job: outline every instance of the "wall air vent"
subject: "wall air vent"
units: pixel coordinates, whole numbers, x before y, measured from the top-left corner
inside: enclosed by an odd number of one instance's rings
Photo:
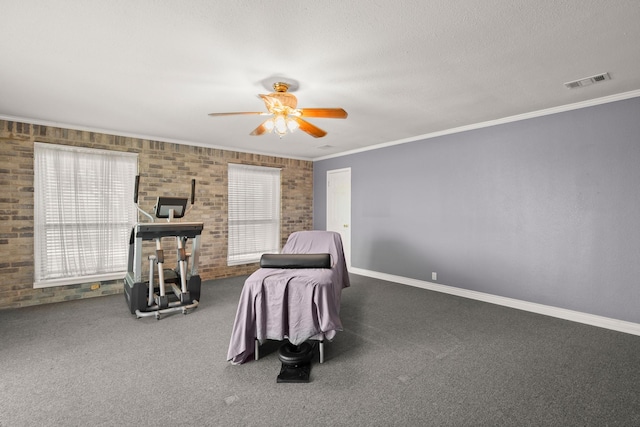
[[[567,88],[571,89],[576,88],[587,86],[607,80],[610,80],[610,76],[609,73],[600,74],[565,83],[564,84]]]

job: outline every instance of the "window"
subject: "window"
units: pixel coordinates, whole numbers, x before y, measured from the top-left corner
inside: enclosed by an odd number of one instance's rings
[[[136,210],[133,201],[134,182],[137,169],[137,154],[89,149],[40,143],[35,143],[34,152],[34,258],[35,265],[34,287],[38,288],[88,282],[95,280],[110,280],[124,277],[127,269],[128,239],[131,228],[136,221]]]
[[[280,169],[233,164],[228,164],[228,265],[234,265],[258,262],[263,253],[279,253],[280,239]]]

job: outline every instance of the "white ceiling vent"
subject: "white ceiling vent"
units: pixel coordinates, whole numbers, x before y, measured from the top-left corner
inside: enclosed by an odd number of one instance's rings
[[[604,73],[584,78],[574,81],[564,83],[565,86],[570,89],[587,86],[607,80],[610,80],[610,76],[608,73]]]

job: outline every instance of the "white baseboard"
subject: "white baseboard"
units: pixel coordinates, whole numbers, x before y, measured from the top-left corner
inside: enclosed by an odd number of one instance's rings
[[[621,332],[640,336],[640,324],[560,308],[503,297],[475,291],[399,276],[352,267],[350,267],[349,272],[360,275],[421,288],[429,290],[481,301],[540,314]]]

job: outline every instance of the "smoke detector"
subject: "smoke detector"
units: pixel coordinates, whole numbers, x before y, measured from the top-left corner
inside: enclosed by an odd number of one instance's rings
[[[568,88],[572,89],[586,86],[612,79],[611,78],[608,72],[592,76],[569,82],[563,84]]]

